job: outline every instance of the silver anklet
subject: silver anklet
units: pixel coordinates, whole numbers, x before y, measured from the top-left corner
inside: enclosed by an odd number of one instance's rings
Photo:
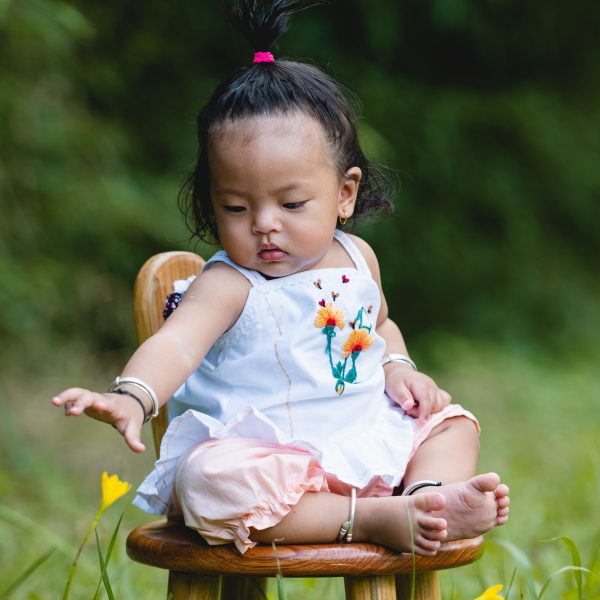
[[[343,542],[350,543],[352,540],[356,506],[356,489],[352,487],[351,496],[351,500],[349,516],[348,520],[343,523],[340,529],[337,540],[339,542]]]
[[[418,490],[422,488],[431,486],[436,487],[444,486],[442,482],[431,480],[421,480],[411,484],[403,490],[401,496],[409,496],[413,494]]]

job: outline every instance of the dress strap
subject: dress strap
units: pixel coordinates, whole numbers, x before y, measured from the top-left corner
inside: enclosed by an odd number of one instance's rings
[[[365,273],[371,276],[371,271],[363,255],[359,249],[349,236],[337,228],[334,232],[334,237],[342,246],[348,254],[354,263],[357,270]]]
[[[252,286],[262,285],[266,280],[261,274],[255,271],[247,269],[239,265],[229,258],[227,254],[223,249],[214,254],[211,258],[206,261],[203,267],[202,271],[206,270],[210,265],[216,262],[222,262],[227,264],[235,269],[239,272],[249,281]]]

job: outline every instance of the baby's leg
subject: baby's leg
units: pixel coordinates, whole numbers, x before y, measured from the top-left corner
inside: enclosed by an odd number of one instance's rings
[[[336,542],[341,525],[349,518],[350,497],[329,493],[323,469],[308,451],[259,440],[235,438],[208,442],[200,445],[181,459],[177,470],[175,491],[186,525],[198,531],[209,544],[235,543],[240,551],[244,552],[257,542],[270,543],[275,540],[284,540],[285,544]],[[441,510],[446,502],[442,494],[432,493],[411,497],[359,498],[357,502],[353,540],[377,542],[399,550],[411,550],[411,523],[416,553],[433,555],[447,535],[445,518],[432,515],[433,510]]]
[[[432,479],[442,481],[445,485],[440,488],[423,488],[416,493],[429,493],[433,490],[438,491],[446,497],[446,506],[435,515],[444,517],[448,523],[448,540],[476,537],[495,526],[504,524],[508,519],[509,506],[508,487],[500,482],[498,475],[490,473],[474,477],[479,450],[479,438],[473,423],[465,417],[456,417],[444,421],[432,430],[430,435],[415,453],[408,466],[404,480],[405,486],[422,479]]]
[[[438,493],[429,493],[408,497],[377,497],[357,499],[355,522],[352,539],[356,542],[374,542],[405,552],[411,551],[411,527],[415,553],[423,555],[435,555],[443,541],[447,536],[445,519],[434,515],[434,511],[440,511],[445,504],[445,497]],[[350,502],[350,498],[326,492],[309,493],[304,494],[288,515],[279,524],[264,530],[252,529],[250,538],[254,541],[270,543],[274,540],[282,540],[285,544],[304,543],[330,543],[336,541],[341,524],[348,518]]]

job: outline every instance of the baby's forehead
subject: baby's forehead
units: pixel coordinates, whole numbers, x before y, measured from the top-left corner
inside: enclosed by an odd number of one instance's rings
[[[210,146],[236,145],[245,146],[250,144],[264,142],[268,143],[269,139],[285,140],[305,145],[324,145],[326,141],[323,129],[319,122],[312,117],[299,111],[291,113],[275,115],[262,115],[223,121],[213,126],[209,132],[208,140]]]

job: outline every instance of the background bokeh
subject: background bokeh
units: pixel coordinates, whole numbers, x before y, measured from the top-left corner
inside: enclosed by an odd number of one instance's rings
[[[545,533],[579,535],[582,546],[597,549],[597,528],[577,525],[571,512],[598,517],[600,388],[597,381],[600,317],[600,235],[600,3],[590,1],[444,0],[340,0],[298,14],[275,54],[315,63],[355,92],[361,101],[360,133],[368,155],[396,169],[401,183],[394,217],[363,226],[360,232],[378,251],[388,303],[416,360],[481,417],[485,432],[482,458],[485,468],[504,469],[522,503],[515,540],[530,549]],[[130,305],[132,280],[147,256],[166,249],[194,249],[207,256],[216,249],[191,241],[176,205],[179,189],[195,158],[195,117],[216,84],[253,56],[247,44],[225,21],[220,1],[189,0],[129,2],[110,0],[0,0],[0,405],[3,411],[0,488],[6,503],[38,516],[58,533],[71,536],[95,499],[95,472],[110,464],[135,482],[151,465],[151,456],[130,458],[113,434],[92,423],[73,424],[51,411],[48,400],[54,391],[72,385],[106,386],[135,344]],[[14,557],[8,568],[18,570],[21,558]],[[569,477],[582,484],[573,491]]]
[[[279,55],[314,62],[355,91],[362,102],[361,131],[368,152],[397,170],[401,180],[396,217],[364,231],[378,251],[392,308],[408,337],[416,341],[425,332],[449,332],[502,342],[519,342],[560,351],[583,341],[595,343],[595,327],[600,321],[598,276],[600,167],[599,38],[600,6],[593,2],[543,2],[442,0],[370,1],[351,0],[300,12],[280,45]],[[37,338],[59,344],[77,339],[101,352],[119,350],[131,344],[127,295],[134,274],[145,258],[158,250],[193,247],[175,205],[178,190],[195,157],[195,116],[217,82],[252,58],[246,41],[224,22],[220,1],[122,2],[6,1],[0,4],[2,75],[0,86],[0,196],[2,204],[0,270],[2,284],[0,331],[11,346]]]

